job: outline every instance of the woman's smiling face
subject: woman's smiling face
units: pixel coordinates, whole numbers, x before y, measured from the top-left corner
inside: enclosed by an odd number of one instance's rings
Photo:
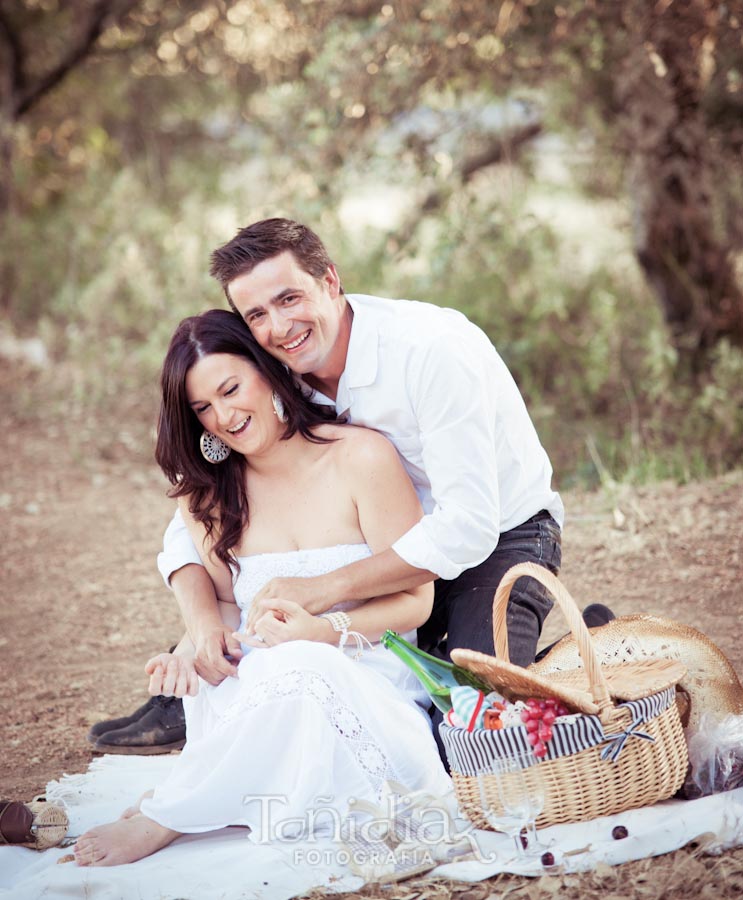
[[[232,449],[245,455],[255,454],[274,444],[284,431],[274,412],[271,387],[250,361],[242,357],[229,354],[210,354],[198,360],[186,375],[186,389],[189,405],[204,428],[219,437]]]

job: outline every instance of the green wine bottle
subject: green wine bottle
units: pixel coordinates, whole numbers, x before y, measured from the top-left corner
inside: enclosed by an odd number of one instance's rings
[[[487,693],[493,690],[471,672],[450,662],[437,658],[419,649],[402,638],[395,631],[387,630],[380,639],[383,646],[392,652],[409,667],[419,680],[435,705],[445,714],[452,708],[451,689],[457,686],[465,685]]]

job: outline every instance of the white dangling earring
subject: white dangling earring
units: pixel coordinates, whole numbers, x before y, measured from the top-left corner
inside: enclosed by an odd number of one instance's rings
[[[287,416],[283,402],[280,396],[274,391],[272,394],[272,402],[275,414],[277,417],[280,423],[285,424],[287,421]]]
[[[200,438],[200,446],[201,452],[204,458],[211,463],[217,464],[225,460],[231,454],[231,449],[221,438],[206,430],[204,430]]]

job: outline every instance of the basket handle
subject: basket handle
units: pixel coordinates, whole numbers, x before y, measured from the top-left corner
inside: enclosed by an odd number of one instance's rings
[[[496,657],[506,662],[510,662],[508,646],[507,621],[507,606],[512,587],[520,577],[532,577],[548,589],[554,597],[557,604],[567,621],[570,631],[575,639],[588,678],[590,691],[599,708],[612,704],[607,683],[602,673],[600,663],[594,650],[590,633],[574,600],[558,578],[544,567],[527,561],[511,567],[504,575],[494,595],[493,608],[493,629]]]

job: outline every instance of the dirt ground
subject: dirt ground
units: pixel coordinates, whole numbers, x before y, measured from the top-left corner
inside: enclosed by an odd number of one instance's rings
[[[144,660],[174,641],[180,630],[176,605],[157,574],[154,561],[172,508],[162,476],[147,458],[146,429],[134,420],[130,430],[120,422],[104,441],[98,431],[101,423],[84,423],[70,433],[54,416],[10,416],[0,445],[2,523],[0,633],[2,732],[0,787],[2,797],[29,799],[51,779],[85,770],[93,755],[85,736],[90,725],[102,718],[128,713],[145,699]],[[684,621],[702,630],[727,653],[739,673],[743,675],[743,657],[740,603],[743,598],[743,474],[743,470],[710,481],[679,486],[668,483],[643,488],[609,487],[597,493],[564,493],[568,519],[564,534],[562,579],[581,607],[592,601],[606,602],[619,614],[650,612]],[[743,855],[738,850],[726,858],[739,879],[743,868]],[[547,635],[563,633],[562,623],[549,621]]]

